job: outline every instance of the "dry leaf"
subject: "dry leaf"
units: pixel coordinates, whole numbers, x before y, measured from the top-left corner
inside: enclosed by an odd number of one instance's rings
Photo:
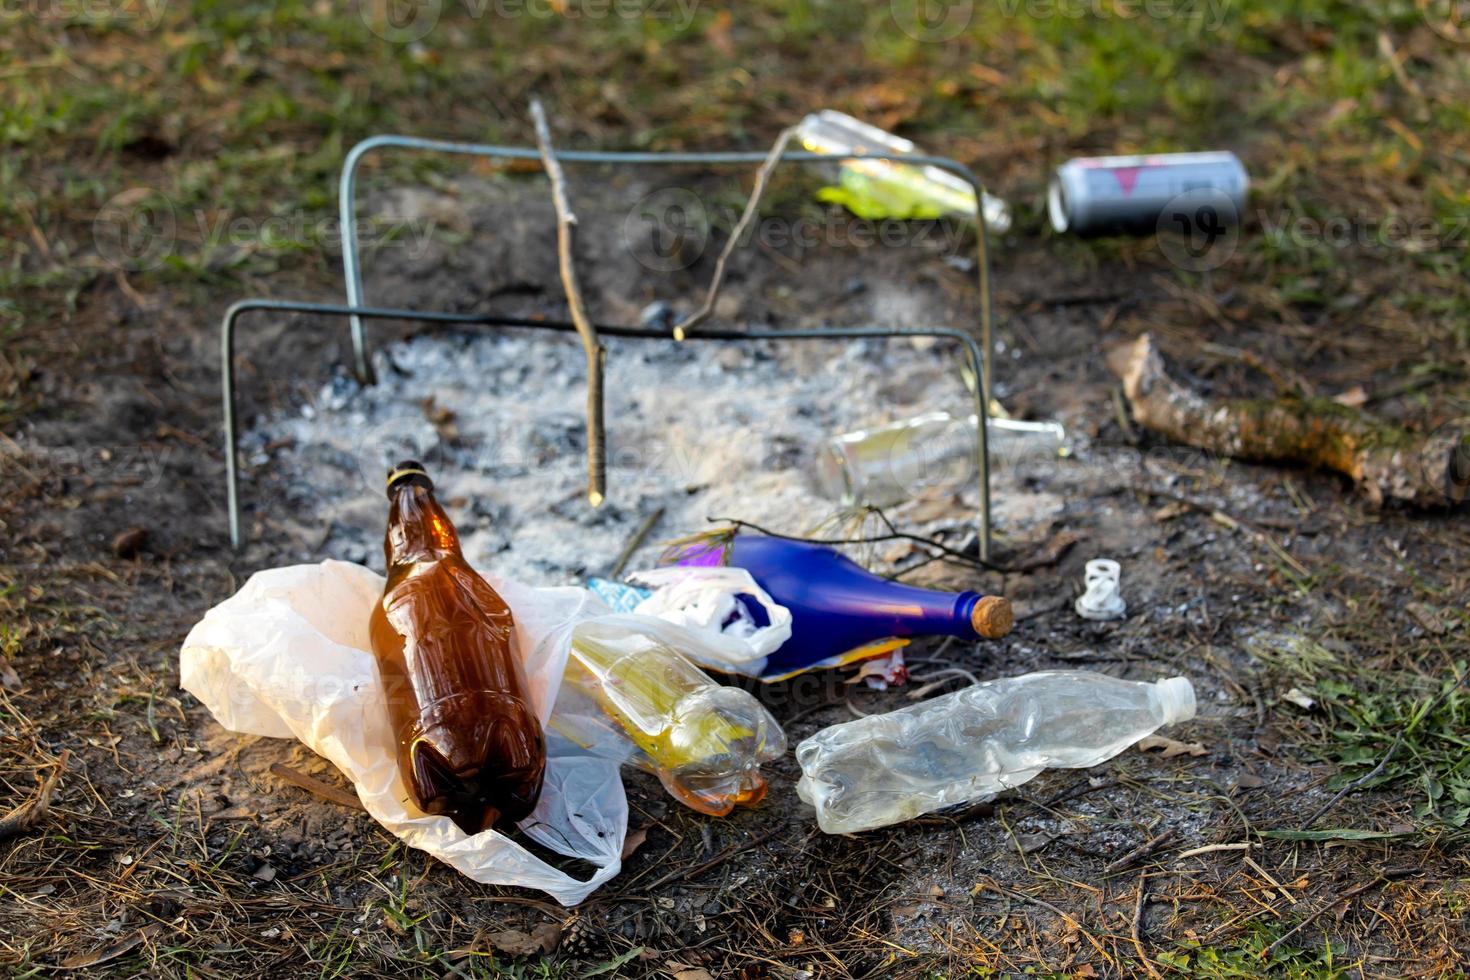
[[[1156,749],[1162,749],[1161,757],[1167,759],[1186,754],[1195,757],[1207,755],[1207,749],[1199,742],[1185,743],[1162,736],[1149,736],[1140,740],[1137,744],[1137,748],[1141,751],[1147,752]]]
[[[121,559],[130,560],[139,556],[148,541],[149,533],[147,528],[139,526],[134,526],[118,533],[113,539],[111,547],[114,555]]]
[[[0,684],[12,691],[19,691],[22,686],[21,678],[8,661],[0,659]]]
[[[622,860],[627,860],[645,842],[648,832],[648,827],[629,831],[626,835],[621,855]]]
[[[1258,788],[1264,785],[1265,781],[1261,777],[1249,772],[1242,771],[1236,775],[1234,783],[1236,789],[1245,789]]]
[[[675,980],[714,980],[711,974],[701,967],[687,965],[673,960],[666,962],[665,967],[672,975]]]
[[[1447,632],[1447,628],[1438,611],[1423,603],[1415,602],[1406,605],[1405,609],[1430,635],[1441,635]]]
[[[534,927],[531,934],[533,939],[539,942],[542,953],[550,954],[555,951],[559,945],[563,931],[562,924],[554,922],[547,922]]]
[[[72,970],[93,967],[117,958],[129,952],[161,931],[163,927],[158,924],[151,924],[112,944],[95,951],[74,955],[62,961],[55,969],[62,970]]]
[[[517,930],[503,930],[491,934],[487,937],[490,944],[496,950],[515,956],[530,956],[543,952],[543,946],[541,941],[524,932]]]
[[[1366,404],[1368,396],[1362,385],[1357,385],[1333,397],[1334,402],[1348,407],[1359,408]]]
[[[1298,688],[1294,687],[1283,694],[1283,699],[1300,707],[1305,710],[1310,710],[1314,708],[1316,704],[1316,700]]]

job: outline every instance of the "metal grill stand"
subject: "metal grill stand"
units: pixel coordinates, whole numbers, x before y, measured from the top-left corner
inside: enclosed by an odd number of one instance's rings
[[[347,155],[338,188],[347,304],[333,304],[258,298],[237,301],[225,312],[221,328],[221,364],[229,528],[232,548],[242,547],[234,346],[236,327],[244,313],[267,311],[348,317],[356,371],[362,383],[373,383],[365,326],[365,320],[388,319],[457,326],[482,326],[575,332],[573,323],[484,314],[472,314],[367,306],[365,302],[356,225],[356,171],[368,152],[387,147],[503,159],[541,161],[536,148],[448,142],[384,134],[361,141]],[[980,343],[969,332],[952,327],[896,328],[869,326],[790,330],[702,328],[679,341],[668,331],[643,327],[597,324],[599,335],[679,343],[688,341],[837,340],[927,337],[951,340],[961,345],[978,385],[972,389],[978,421],[976,447],[979,500],[976,528],[979,558],[988,562],[991,553],[990,482],[987,427],[992,379],[993,330],[988,233],[981,208],[977,210],[976,259],[980,305],[979,321]],[[760,164],[766,154],[751,152],[672,153],[559,151],[553,155],[563,163],[627,165]],[[982,200],[983,185],[967,166],[945,158],[916,155],[869,154],[866,158],[940,167],[973,186],[977,202]],[[782,156],[782,162],[839,162],[849,157],[790,150]]]

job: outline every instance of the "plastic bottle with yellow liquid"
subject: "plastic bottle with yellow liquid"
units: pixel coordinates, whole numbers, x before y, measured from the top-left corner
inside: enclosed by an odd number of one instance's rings
[[[704,814],[724,816],[737,805],[752,806],[764,798],[767,786],[759,766],[785,753],[785,734],[768,710],[746,690],[718,684],[670,644],[624,624],[603,621],[579,625],[574,633],[564,682],[591,699],[637,749],[631,761],[658,776],[668,792],[682,803]],[[597,735],[563,730],[578,741],[597,739]],[[558,727],[558,716],[553,716],[552,727]]]

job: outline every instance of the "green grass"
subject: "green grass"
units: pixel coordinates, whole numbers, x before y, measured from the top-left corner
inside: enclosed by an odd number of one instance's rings
[[[1445,679],[1432,688],[1406,681],[1401,687],[1379,690],[1362,690],[1343,680],[1328,679],[1316,685],[1329,716],[1331,740],[1322,755],[1339,769],[1327,786],[1335,791],[1365,777],[1359,791],[1404,787],[1418,800],[1413,816],[1421,825],[1460,835],[1470,826],[1470,694],[1459,681],[1468,671],[1463,661],[1455,666],[1457,677]],[[1401,734],[1402,740],[1380,772],[1371,775]]]
[[[1158,953],[1157,962],[1166,977],[1195,978],[1202,980],[1226,980],[1230,978],[1255,978],[1267,975],[1295,980],[1333,980],[1357,975],[1353,968],[1356,964],[1342,959],[1341,951],[1326,943],[1319,948],[1298,947],[1286,942],[1265,954],[1291,927],[1289,923],[1276,922],[1271,924],[1251,923],[1243,937],[1230,946],[1193,942],[1182,944],[1173,950]]]
[[[1470,69],[1460,47],[1431,33],[1411,0],[1372,5],[1324,0],[1178,4],[1175,17],[1121,16],[1108,4],[1008,2],[970,4],[964,24],[941,44],[915,38],[898,27],[913,20],[909,0],[877,5],[759,0],[731,19],[705,4],[663,19],[504,17],[497,7],[446,2],[438,25],[416,44],[390,43],[371,32],[353,4],[338,9],[299,0],[238,4],[210,1],[123,16],[14,23],[0,42],[0,63],[14,94],[0,103],[0,225],[0,287],[9,301],[0,322],[33,326],[114,269],[95,255],[91,220],[117,193],[140,186],[167,197],[180,221],[168,261],[129,274],[138,291],[194,286],[202,298],[271,274],[333,291],[337,268],[317,233],[233,238],[225,247],[199,229],[284,216],[310,230],[334,214],[334,183],[347,147],[371,133],[397,130],[458,139],[528,140],[523,105],[533,91],[546,97],[568,145],[618,147],[761,146],[820,97],[962,158],[997,147],[1038,141],[1046,148],[1020,168],[1025,194],[1037,193],[1049,166],[1071,153],[1232,146],[1244,151],[1262,188],[1251,208],[1323,221],[1362,210],[1375,226],[1399,216],[1430,221],[1446,239],[1470,217]],[[1470,308],[1465,241],[1421,253],[1397,248],[1338,249],[1253,230],[1250,223],[1241,250],[1216,278],[1270,283],[1283,303],[1311,311],[1347,295],[1411,308],[1464,357]],[[368,173],[413,180],[456,165],[430,157],[398,155]],[[1101,241],[1083,248],[1102,257],[1143,258],[1170,273],[1149,251]],[[1380,34],[1406,55],[1399,74],[1380,49]]]

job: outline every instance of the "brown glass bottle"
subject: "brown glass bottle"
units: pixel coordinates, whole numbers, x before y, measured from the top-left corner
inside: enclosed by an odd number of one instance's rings
[[[433,494],[433,485],[420,463],[406,460],[389,471],[387,491],[390,507],[385,544],[388,577],[382,601],[373,608],[370,624],[372,646],[384,686],[397,746],[398,765],[415,803],[426,813],[447,815],[469,835],[496,826],[509,827],[532,812],[541,790],[545,764],[544,735],[532,707],[516,644],[511,611],[503,600],[463,558],[457,532]]]

